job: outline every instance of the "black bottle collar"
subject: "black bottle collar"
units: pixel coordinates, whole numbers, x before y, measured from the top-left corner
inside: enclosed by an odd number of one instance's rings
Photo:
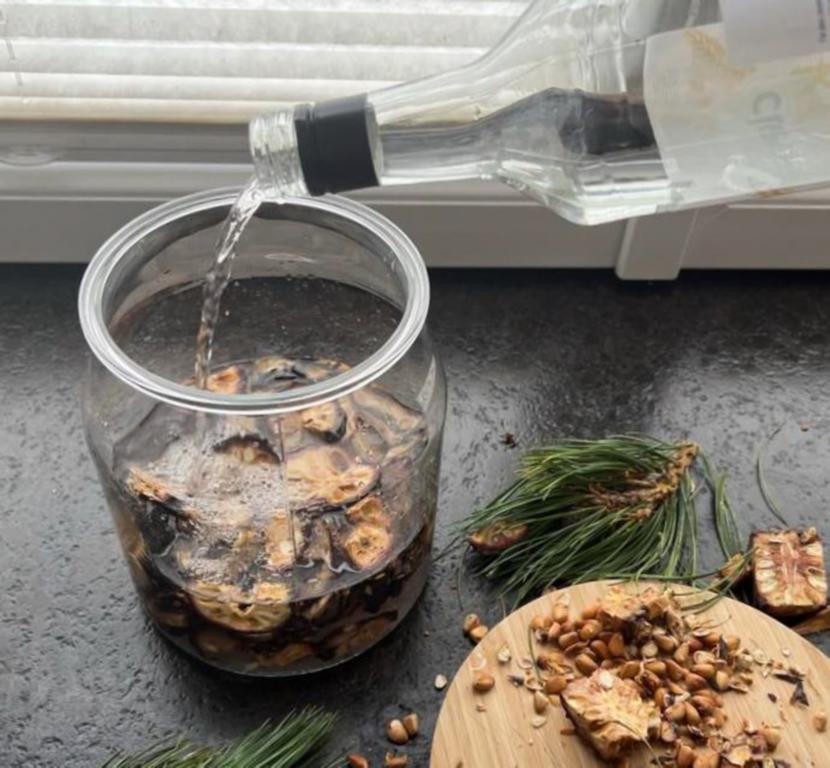
[[[334,99],[312,104],[303,104],[295,107],[294,118],[298,150],[306,187],[312,196],[378,185],[369,139],[367,122],[368,108],[366,94],[356,96]]]

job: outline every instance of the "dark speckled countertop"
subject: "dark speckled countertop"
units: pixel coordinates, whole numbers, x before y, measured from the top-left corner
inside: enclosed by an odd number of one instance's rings
[[[84,367],[84,345],[74,308],[81,267],[0,266],[0,733],[0,767],[77,768],[97,765],[118,747],[135,748],[177,731],[208,741],[234,736],[297,705],[313,701],[342,711],[336,742],[344,748],[359,748],[377,760],[385,748],[382,723],[403,706],[420,712],[424,734],[408,748],[414,767],[426,767],[430,737],[442,698],[432,687],[436,673],[451,675],[469,650],[459,631],[462,610],[454,586],[454,561],[446,557],[435,566],[424,596],[397,632],[363,657],[328,673],[280,682],[239,679],[215,673],[175,651],[152,630],[139,609],[83,438],[77,386]],[[731,494],[744,533],[773,523],[761,500],[754,474],[754,454],[765,436],[784,425],[767,450],[769,481],[793,521],[813,521],[830,536],[830,299],[830,274],[687,274],[673,284],[624,284],[607,273],[586,272],[434,271],[431,327],[448,371],[449,391],[437,548],[446,545],[451,524],[502,486],[519,454],[499,442],[504,432],[514,433],[523,447],[557,436],[595,436],[631,430],[699,441],[731,475]],[[459,600],[495,622],[502,611],[483,585],[466,579]],[[718,559],[710,529],[702,536],[710,565]],[[830,637],[817,642],[828,651]]]

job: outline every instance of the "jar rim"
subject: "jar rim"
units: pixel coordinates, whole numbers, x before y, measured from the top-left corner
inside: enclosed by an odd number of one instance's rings
[[[220,394],[171,381],[147,369],[127,355],[110,334],[104,315],[104,300],[108,286],[118,266],[138,242],[180,217],[219,207],[232,205],[241,189],[234,187],[211,190],[176,199],[156,207],[133,219],[109,238],[97,251],[84,274],[79,292],[78,305],[81,326],[88,346],[100,363],[125,384],[155,400],[190,410],[216,413],[254,416],[289,412],[312,407],[345,396],[367,385],[392,368],[407,352],[418,338],[424,326],[429,306],[429,280],[425,265],[416,246],[396,225],[369,207],[343,197],[331,195],[313,198],[285,197],[284,203],[334,214],[364,228],[387,245],[399,265],[406,301],[398,324],[381,346],[370,355],[346,371],[319,382],[275,393]]]

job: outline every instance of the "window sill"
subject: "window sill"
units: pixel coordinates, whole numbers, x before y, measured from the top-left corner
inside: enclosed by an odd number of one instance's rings
[[[429,266],[615,268],[620,277],[638,279],[672,279],[681,268],[830,268],[830,254],[825,247],[827,213],[830,208],[830,190],[816,190],[779,197],[585,228],[573,225],[502,185],[473,182],[364,190],[353,195],[396,221],[415,240]],[[103,241],[121,225],[148,208],[170,198],[213,187],[241,185],[251,171],[245,163],[89,161],[57,160],[39,165],[3,165],[0,174],[0,225],[4,234],[1,262],[80,262],[88,260]]]

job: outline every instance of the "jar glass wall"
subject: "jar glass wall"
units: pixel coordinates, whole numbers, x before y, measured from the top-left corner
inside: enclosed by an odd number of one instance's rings
[[[80,317],[92,354],[84,389],[84,413],[88,440],[136,588],[149,617],[172,642],[217,667],[248,674],[285,675],[328,667],[368,649],[398,624],[414,604],[426,581],[436,508],[439,455],[445,407],[444,377],[424,326],[428,302],[427,274],[416,248],[393,224],[364,206],[340,198],[290,199],[284,204],[264,203],[242,237],[222,306],[208,390],[191,386],[203,280],[213,258],[216,237],[236,190],[219,190],[175,201],[145,214],[117,233],[102,247],[88,269],[80,292]]]

